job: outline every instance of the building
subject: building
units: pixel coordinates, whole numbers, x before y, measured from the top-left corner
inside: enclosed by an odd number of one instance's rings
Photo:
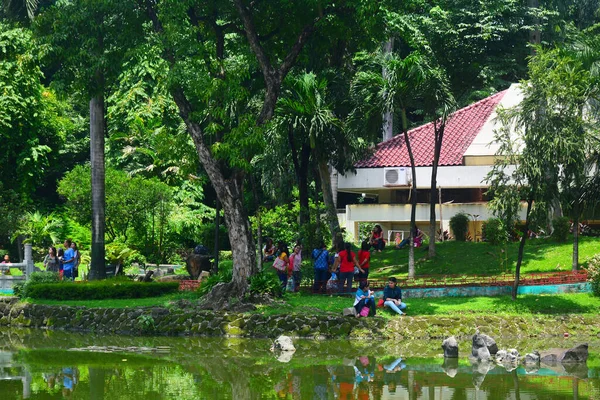
[[[424,232],[428,232],[430,209],[429,203],[434,145],[433,123],[429,123],[408,131],[416,165],[416,182],[412,177],[410,162],[403,135],[399,135],[377,145],[369,157],[356,163],[356,173],[350,172],[338,178],[338,193],[341,199],[345,193],[354,195],[344,197],[358,200],[350,200],[345,206],[345,212],[339,214],[340,224],[357,241],[366,239],[359,236],[360,223],[380,223],[387,237],[392,240],[398,231],[403,237],[409,234],[411,208],[409,196],[411,185],[417,184],[417,200],[416,223]],[[457,111],[449,118],[446,126],[438,169],[437,182],[441,195],[437,198],[436,217],[440,229],[449,230],[449,219],[461,211],[471,216],[470,233],[474,240],[481,240],[481,224],[493,215],[487,205],[486,192],[489,186],[485,180],[495,161],[498,145],[494,142],[495,132],[497,128],[496,111],[499,106],[507,108],[518,104],[523,97],[517,83],[509,88]],[[525,218],[524,208],[521,217]]]

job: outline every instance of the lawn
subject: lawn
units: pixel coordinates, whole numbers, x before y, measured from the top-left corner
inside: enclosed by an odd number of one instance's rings
[[[129,299],[114,299],[92,300],[59,300],[31,299],[29,298],[24,301],[35,304],[53,305],[82,306],[93,308],[120,308],[144,306],[148,307],[152,306],[159,307],[165,307],[178,300],[198,300],[198,295],[194,292],[179,292],[157,297],[153,297]]]
[[[511,296],[456,298],[418,298],[405,300],[408,305],[407,314],[411,316],[424,315],[452,315],[479,314],[484,315],[495,314],[520,316],[530,314],[596,314],[600,312],[600,298],[587,293],[580,293],[576,294],[546,295],[520,295],[517,301],[512,301]],[[285,303],[275,306],[261,306],[257,312],[272,315],[290,313],[301,313],[316,314],[324,311],[337,313],[341,313],[344,308],[353,306],[353,297],[300,294],[285,294]],[[386,310],[378,313],[382,316],[392,318],[397,316],[386,309]]]
[[[519,242],[509,243],[503,246],[493,246],[487,243],[460,242],[450,241],[443,243],[438,243],[436,247],[438,255],[432,259],[427,259],[427,248],[421,248],[415,249],[416,269],[417,275],[495,275],[505,273],[514,273],[517,258]],[[572,242],[562,243],[557,243],[550,239],[533,239],[526,242],[521,273],[532,273],[562,271],[567,271],[571,269],[572,250]],[[372,253],[370,277],[375,278],[385,278],[391,276],[401,277],[407,275],[408,269],[408,249],[396,250],[390,247],[380,253]],[[581,264],[594,255],[600,252],[600,238],[594,237],[581,237],[579,244],[579,259]]]

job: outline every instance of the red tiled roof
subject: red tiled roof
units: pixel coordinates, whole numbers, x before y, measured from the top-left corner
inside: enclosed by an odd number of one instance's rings
[[[453,113],[448,120],[445,130],[439,164],[440,166],[463,165],[463,156],[487,120],[506,92],[505,90],[470,105]],[[410,161],[402,133],[388,140],[377,145],[374,152],[369,158],[360,161],[354,165],[359,168],[402,167],[410,166]],[[432,166],[434,151],[434,130],[432,122],[413,129],[408,132],[416,166]]]

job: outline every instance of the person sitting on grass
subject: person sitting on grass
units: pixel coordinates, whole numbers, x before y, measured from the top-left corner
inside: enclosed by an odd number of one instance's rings
[[[369,290],[369,282],[365,280],[360,282],[359,287],[356,292],[354,307],[357,313],[356,317],[363,316],[376,316],[376,307],[374,297],[374,292]],[[364,310],[365,306],[369,310],[367,315]]]
[[[384,306],[388,307],[400,315],[405,314],[401,311],[406,309],[407,305],[402,302],[402,294],[401,290],[397,285],[397,281],[395,277],[390,277],[388,281],[388,285],[385,287],[383,297],[384,302]]]

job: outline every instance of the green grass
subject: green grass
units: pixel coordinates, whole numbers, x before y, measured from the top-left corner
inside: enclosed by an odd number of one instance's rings
[[[144,306],[149,307],[153,306],[160,307],[168,306],[171,302],[183,299],[190,300],[194,300],[198,299],[198,295],[194,292],[180,292],[162,296],[145,298],[131,299],[118,299],[96,300],[56,300],[34,299],[29,298],[24,301],[35,304],[53,305],[82,306],[93,308],[120,308]]]
[[[427,259],[427,248],[415,248],[415,258],[417,262],[417,275],[496,275],[504,273],[514,273],[517,258],[519,242],[509,243],[504,246],[493,246],[487,243],[479,243],[451,241],[437,244],[436,248],[438,255],[432,259]],[[563,271],[571,270],[572,248],[572,242],[562,243],[557,243],[549,239],[534,239],[526,241],[521,273],[533,273]],[[408,249],[398,250],[389,247],[381,253],[372,253],[370,277],[375,278],[386,278],[390,276],[402,277],[407,275],[408,269]],[[587,259],[600,252],[600,238],[592,237],[581,237],[579,244],[579,259],[581,264],[585,263]]]
[[[421,315],[452,315],[479,314],[484,315],[497,314],[518,316],[528,314],[552,314],[556,315],[571,314],[596,314],[600,312],[600,298],[587,293],[580,293],[576,294],[544,295],[521,295],[515,303],[509,296],[490,297],[450,298],[418,298],[405,300],[408,305],[407,313],[412,316]],[[344,308],[353,306],[353,297],[314,295],[296,293],[285,295],[285,303],[274,306],[266,306],[259,308],[257,312],[271,315],[291,313],[300,313],[315,314],[326,312],[341,313]],[[396,317],[390,311],[378,308],[378,314],[389,318]]]

